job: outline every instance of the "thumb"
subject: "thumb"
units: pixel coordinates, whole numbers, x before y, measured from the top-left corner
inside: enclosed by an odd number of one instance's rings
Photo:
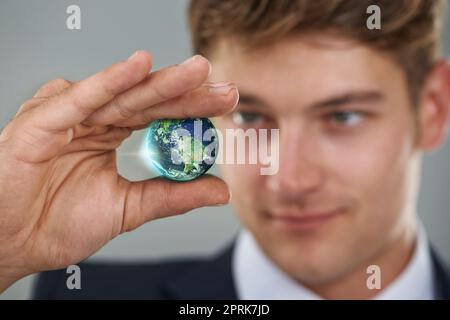
[[[136,182],[130,182],[126,181],[126,190],[121,233],[133,230],[148,221],[183,213],[199,207],[210,206],[224,205],[229,203],[231,199],[231,193],[228,187],[224,181],[214,176],[206,175],[195,180],[186,182],[176,182],[161,178],[156,178],[144,181]]]

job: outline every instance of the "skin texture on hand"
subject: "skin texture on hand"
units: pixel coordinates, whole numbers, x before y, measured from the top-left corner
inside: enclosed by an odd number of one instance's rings
[[[133,56],[75,84],[62,79],[53,80],[39,89],[34,97],[23,104],[13,120],[5,127],[0,136],[0,243],[0,292],[17,280],[34,272],[62,268],[87,258],[120,233],[130,231],[151,220],[183,213],[198,207],[229,203],[230,195],[227,185],[218,178],[207,175],[191,182],[177,183],[158,178],[136,182],[129,181],[118,174],[116,164],[116,149],[134,130],[144,128],[153,120],[163,118],[211,117],[227,113],[233,109],[239,99],[236,87],[231,83],[228,90],[215,92],[207,81],[211,66],[205,58],[197,55],[184,63],[150,73],[152,57],[144,51],[137,51]]]

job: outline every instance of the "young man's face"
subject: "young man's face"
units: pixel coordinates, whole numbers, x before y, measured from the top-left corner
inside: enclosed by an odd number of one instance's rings
[[[375,257],[398,240],[408,237],[414,229],[414,207],[419,158],[415,145],[416,133],[415,118],[404,73],[391,59],[371,49],[341,40],[318,36],[287,38],[270,46],[245,52],[237,42],[224,41],[216,47],[210,58],[213,65],[212,81],[232,79],[237,84],[240,94],[240,103],[233,114],[216,120],[219,129],[232,128],[278,128],[280,133],[279,148],[279,172],[274,175],[260,175],[260,165],[222,165],[222,172],[233,193],[233,204],[242,222],[254,235],[264,251],[277,265],[304,283],[321,284],[347,274],[364,264],[368,266],[375,261]]]

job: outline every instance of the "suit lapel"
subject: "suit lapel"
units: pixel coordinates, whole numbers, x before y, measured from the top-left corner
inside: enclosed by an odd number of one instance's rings
[[[445,269],[444,264],[439,257],[435,250],[431,247],[430,249],[434,271],[435,289],[435,295],[436,299],[445,300],[450,300],[450,275],[449,270]]]
[[[215,300],[219,299],[236,300],[237,296],[232,275],[232,255],[234,243],[213,259],[203,262],[198,266],[189,270],[184,274],[169,281],[164,291],[169,299],[186,300],[208,299]]]
[[[218,299],[237,300],[237,295],[232,274],[232,255],[234,247],[234,243],[220,254],[211,260],[205,261],[198,266],[189,270],[184,274],[170,280],[164,290],[167,298],[172,299],[186,300],[209,299],[214,300]],[[450,275],[449,271],[445,269],[444,264],[439,257],[434,249],[430,248],[431,253],[436,291],[434,296],[438,299],[450,300]]]

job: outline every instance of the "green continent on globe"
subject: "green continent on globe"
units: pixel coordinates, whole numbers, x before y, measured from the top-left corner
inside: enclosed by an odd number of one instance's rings
[[[159,174],[169,179],[177,181],[188,181],[196,178],[208,171],[215,161],[218,150],[218,140],[217,133],[211,121],[206,118],[196,118],[194,119],[169,119],[157,120],[151,123],[147,130],[146,141],[146,146],[147,156],[150,162]]]

